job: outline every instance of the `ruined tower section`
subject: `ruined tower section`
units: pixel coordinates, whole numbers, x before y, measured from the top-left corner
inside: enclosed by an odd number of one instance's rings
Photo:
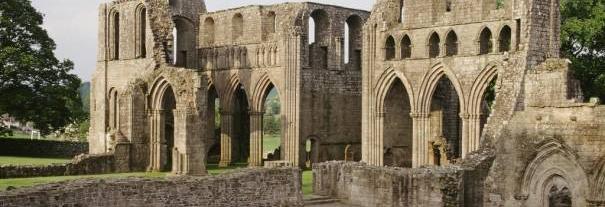
[[[89,138],[91,154],[110,153],[115,156],[117,168],[121,171],[171,171],[176,174],[204,174],[204,155],[200,137],[201,131],[195,129],[205,122],[198,119],[198,105],[204,105],[205,90],[198,90],[204,87],[203,80],[195,71],[197,65],[196,38],[198,13],[205,12],[205,5],[203,1],[159,0],[133,1],[126,0],[102,4],[99,10],[99,48],[97,68],[93,76],[91,94],[91,126]]]
[[[301,87],[299,92],[301,100],[299,105],[300,117],[299,162],[308,164],[334,160],[360,161],[361,157],[361,71],[362,45],[364,40],[362,36],[362,27],[369,15],[364,11],[307,3],[303,15],[296,20],[304,23],[300,55],[301,61],[300,75]]]
[[[458,163],[481,145],[481,137],[489,126],[488,122],[496,93],[502,83],[500,78],[508,71],[511,62],[525,61],[527,50],[518,46],[527,41],[528,35],[520,32],[527,28],[523,2],[487,0],[476,1],[464,0],[379,0],[375,5],[370,18],[364,27],[363,68],[363,133],[363,161],[371,164],[402,167],[417,167],[425,165],[446,165]]]
[[[119,137],[126,137],[132,145],[132,150],[141,150],[136,159],[143,159],[148,156],[146,152],[150,146],[145,143],[149,140],[146,136],[147,132],[145,125],[145,100],[144,95],[145,91],[138,89],[139,97],[131,97],[129,93],[132,83],[143,74],[149,73],[155,70],[154,52],[155,44],[153,33],[150,28],[149,9],[146,4],[139,1],[116,1],[99,6],[99,23],[97,69],[93,75],[91,93],[91,126],[89,138],[90,148],[90,154],[104,153],[112,151]],[[136,99],[137,101],[128,103],[127,99]]]

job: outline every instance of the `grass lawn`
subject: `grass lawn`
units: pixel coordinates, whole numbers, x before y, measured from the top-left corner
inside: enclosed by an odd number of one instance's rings
[[[266,154],[274,152],[275,150],[276,149],[280,147],[281,138],[279,134],[264,134],[263,137],[263,158]]]
[[[302,188],[303,194],[304,196],[308,196],[312,194],[313,192],[313,175],[312,171],[308,170],[307,171],[303,171],[302,178]]]
[[[54,158],[44,158],[24,157],[2,156],[0,156],[0,165],[34,165],[36,166],[41,165],[45,165],[56,164],[65,163],[70,161],[70,159]]]

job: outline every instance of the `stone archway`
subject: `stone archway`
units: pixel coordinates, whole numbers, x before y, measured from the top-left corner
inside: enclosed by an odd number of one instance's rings
[[[362,160],[370,164],[380,166],[385,165],[385,155],[387,152],[387,148],[386,144],[391,148],[396,145],[400,148],[400,165],[403,166],[406,161],[403,158],[411,156],[412,165],[417,158],[415,151],[417,144],[416,139],[406,139],[406,135],[410,135],[414,138],[416,132],[413,124],[415,120],[410,121],[408,118],[412,115],[415,108],[415,98],[413,90],[409,81],[404,75],[391,68],[385,71],[380,77],[374,89],[375,91],[371,101],[373,107],[369,114],[367,125],[364,126],[365,132],[374,136],[365,136],[362,140]],[[409,126],[407,130],[401,130],[397,129],[398,125],[402,125]],[[406,156],[404,147],[412,150],[412,152]],[[393,126],[389,126],[392,120],[397,120]],[[407,103],[402,103],[398,101],[404,101]],[[410,128],[409,123],[413,123]],[[385,142],[386,138],[390,142]],[[407,142],[411,140],[411,143]]]
[[[413,121],[411,115],[410,95],[407,92],[401,80],[397,78],[392,82],[384,99],[383,104],[383,111],[381,116],[383,120],[383,127],[382,131],[383,135],[383,144],[384,152],[383,165],[387,166],[402,167],[412,167],[413,153]]]
[[[415,138],[418,143],[414,153],[417,157],[414,167],[425,165],[445,164],[465,157],[467,150],[468,135],[466,130],[468,119],[466,109],[465,97],[460,82],[454,73],[439,62],[425,76],[421,84],[416,111],[414,115],[415,120],[414,125],[417,132]],[[443,155],[447,155],[447,159],[442,159]],[[437,163],[435,157],[440,157]],[[442,163],[446,160],[449,160],[445,163]]]
[[[207,164],[217,164],[220,160],[221,142],[220,138],[221,122],[221,118],[220,114],[221,108],[221,104],[218,93],[214,85],[211,85],[208,90],[208,99],[207,112],[206,119],[208,120],[207,125],[207,137],[209,138],[207,148],[205,149],[207,153]]]
[[[463,145],[464,145],[463,154],[466,154],[478,150],[480,145],[481,140],[480,140],[487,122],[488,117],[491,115],[491,105],[495,100],[498,87],[498,65],[495,63],[490,63],[480,73],[475,80],[469,94],[467,106],[468,106],[468,138]]]
[[[574,206],[587,206],[587,194],[586,189],[589,189],[588,179],[585,173],[575,159],[576,155],[573,154],[569,147],[553,139],[545,141],[536,148],[537,153],[533,160],[526,166],[522,181],[522,192],[520,197],[525,199],[524,202],[525,206],[556,207],[561,206],[566,206],[571,203]]]
[[[250,153],[250,120],[249,107],[248,96],[243,86],[240,83],[236,88],[233,94],[233,98],[231,104],[232,127],[231,152],[231,161],[238,163],[249,163]]]
[[[283,152],[285,143],[283,134],[285,127],[281,114],[282,106],[280,97],[282,96],[276,85],[272,82],[267,74],[264,74],[255,86],[252,98],[252,103],[250,117],[251,145],[251,149],[250,166],[263,166],[263,160],[275,161],[278,160],[284,160],[284,154]],[[277,111],[273,111],[273,107],[268,107],[268,104],[276,104]],[[269,131],[273,131],[273,136],[266,132]],[[266,153],[268,157],[264,157]],[[271,98],[274,100],[267,100]]]
[[[428,133],[428,162],[433,165],[444,165],[453,162],[462,157],[462,121],[460,114],[461,103],[459,101],[459,96],[453,85],[451,80],[446,76],[442,76],[439,80],[429,100],[430,106],[428,113]]]
[[[160,78],[153,87],[151,100],[152,116],[150,123],[151,125],[151,139],[150,162],[149,171],[169,171],[173,170],[173,155],[175,135],[175,117],[174,112],[176,109],[176,97],[172,87],[165,79]]]

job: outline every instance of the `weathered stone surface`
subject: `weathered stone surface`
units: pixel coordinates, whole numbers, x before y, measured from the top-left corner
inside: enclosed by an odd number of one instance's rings
[[[167,171],[180,175],[204,175],[207,151],[214,148],[223,166],[239,161],[262,167],[262,119],[264,98],[270,89],[277,88],[282,106],[282,139],[279,160],[267,165],[301,166],[327,160],[360,160],[368,165],[330,163],[316,167],[330,172],[318,175],[317,191],[366,205],[523,206],[571,205],[576,206],[602,205],[605,198],[605,131],[603,107],[596,102],[584,103],[576,80],[571,76],[566,60],[559,59],[560,39],[559,0],[533,0],[505,1],[500,5],[494,0],[427,1],[423,0],[377,0],[371,13],[334,6],[310,3],[290,3],[266,6],[249,6],[207,13],[203,1],[121,0],[100,6],[99,63],[93,79],[91,95],[91,119],[90,154],[114,152],[121,169]],[[344,23],[349,24],[349,59],[345,60]],[[220,134],[215,131],[215,113],[221,113]],[[495,100],[490,104],[485,94],[495,88]],[[309,18],[315,23],[315,34],[309,34]],[[405,183],[407,179],[417,180],[419,185]],[[308,140],[312,149],[308,153],[304,147]],[[406,168],[380,168],[386,165]],[[218,112],[215,103],[221,104]]]
[[[116,172],[115,157],[111,154],[98,154],[94,155],[80,155],[73,158],[71,162],[62,164],[53,164],[45,166],[22,166],[4,165],[0,166],[0,179],[13,178],[41,177],[50,176],[84,175],[97,174],[103,174]]]
[[[90,179],[64,182],[5,192],[0,192],[0,206],[5,207],[30,206],[34,207],[57,206],[80,206],[103,207],[138,206],[160,207],[165,206],[205,206],[212,207],[235,206],[302,206],[301,173],[299,169],[286,168],[274,169],[264,169],[258,168],[235,171],[222,175],[202,177],[177,177],[162,179],[129,178],[112,180],[94,180]]]
[[[314,177],[314,194],[337,198],[351,204],[368,207],[373,206],[463,206],[463,191],[464,170],[456,166],[444,167],[410,168],[396,168],[376,167],[358,163],[344,162],[327,162],[314,165],[313,169]]]
[[[93,78],[91,94],[91,111],[90,154],[112,152],[118,136],[123,137],[130,143],[130,154],[128,158],[131,170],[170,170],[177,174],[204,175],[204,165],[209,149],[216,149],[222,166],[235,162],[248,162],[252,166],[263,166],[262,127],[263,103],[268,92],[274,88],[278,91],[281,103],[282,137],[278,160],[302,167],[307,163],[344,159],[347,152],[351,160],[361,160],[361,66],[362,26],[369,12],[313,3],[290,3],[262,6],[249,6],[207,13],[203,1],[183,1],[146,0],[142,1],[116,1],[101,5],[99,12],[99,63]],[[349,56],[345,61],[345,24],[349,25]],[[221,112],[220,136],[216,136],[214,116]],[[309,17],[316,21],[315,34],[309,34]],[[304,150],[308,139],[312,145],[311,153]],[[220,101],[220,111],[215,111],[215,99]],[[176,36],[171,32],[176,28]]]

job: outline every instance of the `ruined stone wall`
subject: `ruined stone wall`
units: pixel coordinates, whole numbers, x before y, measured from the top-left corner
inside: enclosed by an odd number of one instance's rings
[[[57,176],[80,175],[103,174],[115,172],[116,166],[115,157],[111,154],[99,154],[97,155],[83,155],[75,157],[71,162],[63,164],[53,164],[45,166],[20,166],[4,165],[0,166],[0,179],[13,178],[43,177],[48,176]]]
[[[331,162],[325,162],[313,166],[314,180],[314,194],[341,199],[348,204],[371,207],[370,206],[464,206],[463,193],[463,169],[456,167],[439,167],[412,169],[408,168],[398,168],[372,167],[361,163]]]
[[[570,193],[569,199],[574,206],[598,206],[602,204],[605,197],[603,193],[603,177],[602,173],[605,141],[601,135],[604,129],[603,122],[603,107],[598,105],[598,102],[586,103],[580,103],[568,89],[571,83],[566,60],[550,59],[539,65],[532,68],[525,77],[526,85],[524,93],[525,106],[523,111],[517,111],[503,128],[502,132],[495,140],[495,160],[486,183],[485,200],[485,206],[506,205],[533,206],[547,204],[551,192],[555,192],[565,189]]]
[[[361,160],[361,73],[360,68],[353,64],[359,64],[361,60],[355,60],[356,50],[363,42],[362,38],[355,38],[354,34],[361,34],[361,27],[369,15],[364,11],[345,9],[337,7],[313,4],[308,4],[304,16],[301,20],[305,26],[305,35],[302,44],[301,58],[302,62],[301,77],[301,132],[300,143],[303,150],[307,140],[311,140],[316,144],[312,150],[319,153],[318,159],[310,162],[319,162],[331,160],[344,160],[347,153],[350,160]],[[350,37],[349,46],[349,59],[345,61],[345,24],[348,25]],[[313,19],[315,26],[314,30],[315,34],[310,34],[309,19]],[[301,159],[307,158],[306,153],[302,153]],[[311,35],[315,38],[315,42],[311,42]],[[348,151],[344,151],[348,146]]]
[[[50,184],[35,187],[0,193],[0,206],[4,207],[23,206],[134,206],[257,206],[302,206],[301,177],[300,169],[281,168],[279,169],[251,169],[236,171],[221,175],[198,178],[194,177],[187,177],[160,179],[129,178],[114,180],[87,180],[69,181],[58,184]]]

